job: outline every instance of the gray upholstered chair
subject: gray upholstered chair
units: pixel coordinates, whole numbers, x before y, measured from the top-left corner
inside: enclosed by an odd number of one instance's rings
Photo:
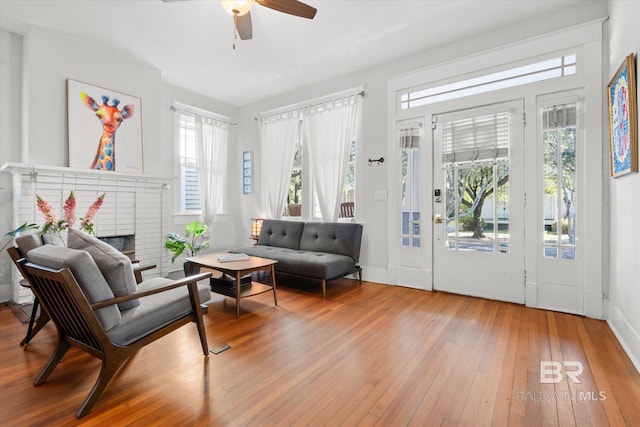
[[[102,265],[106,271],[119,271],[121,275],[124,268],[128,261],[111,247],[106,245],[101,241],[84,233],[73,230],[69,230],[71,246],[80,249],[88,249],[90,252],[97,245],[98,249],[92,251],[98,256],[107,256],[107,261]],[[27,254],[31,250],[43,245],[43,240],[40,234],[34,233],[19,236],[15,238],[15,248],[10,247],[7,250],[11,258],[21,274],[25,277],[22,270],[21,266],[17,262],[22,258],[28,258]],[[45,310],[39,310],[39,299],[35,296],[33,304],[32,311],[26,335],[20,344],[26,350],[31,340],[46,324],[50,319]],[[131,264],[136,284],[143,281],[143,272],[155,268],[157,265],[142,265],[138,264]],[[24,287],[31,288],[31,283],[25,278],[19,283]],[[111,263],[107,262],[111,258]],[[107,254],[102,255],[101,252]]]
[[[97,254],[95,238],[82,234],[74,245],[88,244],[96,254],[84,250],[46,245],[29,250],[29,261],[22,259],[17,262],[21,270],[30,283],[34,292],[58,329],[59,336],[57,347],[46,366],[34,382],[36,386],[44,383],[70,347],[74,346],[103,361],[98,379],[75,415],[79,418],[89,413],[105,388],[119,370],[139,349],[187,323],[196,322],[203,353],[208,357],[208,348],[202,316],[208,308],[200,304],[211,297],[208,285],[198,285],[198,281],[210,278],[211,273],[204,273],[176,281],[164,278],[154,278],[144,281],[131,289],[127,289],[127,283],[135,283],[131,269],[114,258],[116,254]],[[107,274],[103,274],[97,263],[109,264]]]

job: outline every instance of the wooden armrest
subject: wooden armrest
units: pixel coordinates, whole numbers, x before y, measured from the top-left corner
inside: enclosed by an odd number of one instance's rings
[[[146,291],[133,293],[125,296],[117,297],[92,304],[91,303],[91,308],[95,310],[101,308],[123,302],[128,301],[163,292],[183,286],[193,284],[195,285],[198,281],[210,278],[213,273],[202,273],[195,275],[189,276],[158,288]]]
[[[156,264],[150,264],[146,265],[143,265],[133,266],[133,270],[135,278],[137,284],[141,283],[143,280],[142,276],[142,272],[148,270],[155,268],[156,268]]]
[[[149,265],[145,265],[133,266],[134,273],[135,272],[140,271],[140,272],[152,269],[157,267],[157,265],[155,264],[147,264]]]

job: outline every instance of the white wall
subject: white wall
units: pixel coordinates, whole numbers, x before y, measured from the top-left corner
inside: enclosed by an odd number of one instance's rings
[[[160,159],[161,151],[157,149],[160,139],[161,71],[131,59],[118,56],[108,51],[95,48],[87,43],[75,40],[32,26],[24,37],[23,114],[24,120],[22,162],[27,163],[60,166],[68,166],[68,148],[66,94],[66,82],[68,78],[141,98],[141,113],[143,133],[144,171],[147,175],[164,176]],[[88,142],[95,145],[101,136],[97,132],[95,141]]]
[[[0,146],[0,165],[6,162],[20,162],[21,107],[22,65],[22,37],[0,29],[0,95]],[[6,241],[3,236],[6,231],[13,229],[12,214],[12,206],[13,202],[11,177],[6,174],[0,174],[0,238],[0,248]],[[8,273],[11,267],[11,261],[4,250],[0,255],[0,301],[6,301],[12,296],[12,286]]]
[[[640,372],[640,173],[609,180],[610,202],[610,259],[608,321],[637,368]],[[640,52],[640,30],[637,19],[640,14],[640,2],[631,0],[614,0],[609,2],[609,56],[608,77],[612,77],[627,55],[633,52],[637,56]],[[607,139],[603,143],[608,144]]]
[[[360,169],[362,186],[355,191],[363,194],[363,206],[357,206],[357,221],[365,224],[360,261],[365,279],[383,283],[387,283],[387,201],[374,201],[374,193],[379,190],[398,191],[395,186],[391,188],[387,182],[388,164],[367,166],[366,158],[387,157],[387,80],[396,76],[484,51],[513,42],[592,20],[606,15],[606,4],[602,2],[590,2],[577,9],[570,9],[559,12],[542,20],[535,20],[519,23],[454,43],[375,67],[265,100],[240,108],[239,119],[238,150],[254,150],[255,189],[260,187],[260,169],[265,166],[260,164],[258,123],[253,119],[261,112],[293,104],[360,85],[365,85],[362,147]],[[262,214],[259,193],[242,197],[240,202],[241,216],[245,218],[239,226],[239,236],[249,235],[249,217]]]

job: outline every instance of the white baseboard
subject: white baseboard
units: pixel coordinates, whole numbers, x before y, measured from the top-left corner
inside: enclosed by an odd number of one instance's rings
[[[607,322],[623,348],[632,362],[638,372],[640,373],[640,331],[635,331],[633,327],[628,322],[624,316],[617,307],[607,300],[608,316]]]
[[[386,268],[379,268],[362,265],[363,280],[373,282],[384,284],[388,284],[387,276],[388,274]]]

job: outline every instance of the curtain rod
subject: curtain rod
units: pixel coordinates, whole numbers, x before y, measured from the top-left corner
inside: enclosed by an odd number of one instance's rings
[[[298,109],[311,107],[340,99],[348,96],[357,95],[365,98],[366,92],[363,88],[360,91],[353,93],[349,90],[338,92],[328,95],[319,97],[280,108],[269,110],[260,114],[260,116],[272,116],[276,114],[280,114]],[[253,117],[256,121],[260,119],[260,117]]]
[[[230,121],[224,119],[219,116],[220,118],[215,117],[218,115],[211,113],[203,112],[203,115],[206,115],[213,119],[226,124],[233,126],[237,126],[238,124],[234,122],[228,122]],[[169,108],[171,111],[178,112],[182,112],[192,114],[201,114],[199,113],[191,110],[178,108],[170,104]]]

